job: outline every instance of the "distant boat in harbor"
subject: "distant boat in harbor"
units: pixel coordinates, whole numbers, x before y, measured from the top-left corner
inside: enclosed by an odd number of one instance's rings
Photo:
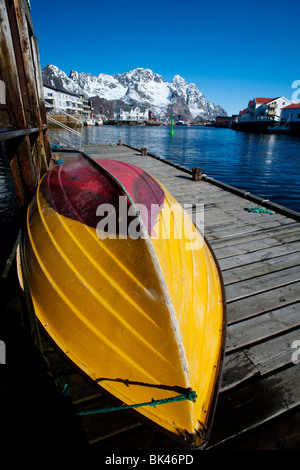
[[[286,125],[278,124],[274,124],[274,125],[267,128],[268,132],[271,133],[279,133],[277,134],[285,133],[289,133],[291,130],[290,126]]]
[[[178,120],[175,124],[175,125],[186,126],[190,127],[191,125],[191,123],[190,122],[186,122],[182,120]]]
[[[93,118],[90,118],[85,121],[87,126],[95,126],[102,125],[103,123],[102,119],[95,120],[97,119]]]

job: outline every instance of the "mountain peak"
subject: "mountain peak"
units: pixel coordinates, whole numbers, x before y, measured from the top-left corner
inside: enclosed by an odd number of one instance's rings
[[[175,75],[172,81],[173,84],[178,85],[187,85],[187,84],[186,80],[179,75]]]
[[[68,91],[75,94],[81,94],[82,92],[80,88],[73,80],[73,79],[68,77],[67,74],[56,66],[49,63],[42,71],[43,80],[43,84],[50,87]]]
[[[118,81],[126,86],[131,85],[129,84],[133,81],[138,82],[147,82],[154,81],[158,83],[164,82],[163,78],[159,75],[153,72],[150,68],[145,68],[139,67],[127,72],[126,72],[122,74],[118,74],[114,76]]]
[[[55,65],[47,65],[42,72],[44,85],[55,87],[77,94],[83,94],[88,97],[99,97],[103,102],[108,101],[120,100],[128,104],[136,104],[149,106],[154,115],[160,119],[166,119],[173,115],[185,120],[208,119],[213,119],[218,115],[226,115],[224,109],[208,101],[198,89],[195,84],[188,84],[186,80],[179,75],[175,75],[172,82],[166,82],[161,75],[154,72],[149,68],[138,67],[130,71],[115,75],[101,74],[95,76],[91,74],[81,73],[71,70],[69,77]]]
[[[48,64],[43,70],[44,71],[48,74],[52,74],[53,75],[67,77],[66,73],[60,69],[56,66],[52,64]]]

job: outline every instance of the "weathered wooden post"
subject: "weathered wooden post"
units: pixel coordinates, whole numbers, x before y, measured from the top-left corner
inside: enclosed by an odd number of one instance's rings
[[[122,146],[123,144],[122,140],[120,138],[118,145]]]
[[[141,148],[141,155],[143,156],[147,156],[147,148]]]
[[[201,168],[192,168],[192,177],[193,181],[201,181],[202,177],[202,172]]]
[[[1,133],[1,140],[10,156],[10,165],[18,199],[21,206],[25,203],[27,197],[38,183],[41,176],[47,171],[51,153],[47,131],[45,104],[42,92],[41,73],[37,45],[33,38],[33,31],[32,22],[27,2],[23,0],[6,1],[0,2],[0,73],[2,90],[0,112],[0,126],[10,128],[6,133]]]

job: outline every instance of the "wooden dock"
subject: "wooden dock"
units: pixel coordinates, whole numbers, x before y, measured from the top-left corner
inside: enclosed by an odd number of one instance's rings
[[[297,450],[300,446],[300,345],[299,285],[300,215],[265,202],[262,206],[275,209],[275,214],[247,212],[249,206],[263,203],[260,199],[203,176],[202,181],[193,181],[190,170],[164,162],[158,155],[147,156],[147,152],[121,145],[85,146],[85,152],[91,156],[126,161],[140,167],[161,181],[181,204],[205,204],[205,235],[212,246],[219,261],[226,287],[228,324],[224,374],[211,437],[207,449],[262,450],[274,449]],[[52,452],[60,460],[62,450],[68,457],[75,454],[82,448],[108,454],[126,452],[128,456],[142,450],[156,453],[183,453],[184,449],[147,425],[135,414],[128,411],[79,417],[78,412],[110,406],[109,400],[83,378],[63,359],[37,328],[33,337],[28,334],[34,324],[29,324],[23,297],[19,292],[14,260],[16,244],[13,237],[10,244],[14,247],[1,276],[0,289],[0,316],[1,348],[5,347],[6,357],[0,368],[0,444],[2,456],[5,450],[12,451],[10,458],[26,447],[31,459],[37,457],[37,450],[49,458]],[[23,211],[41,176],[49,169],[51,158],[59,155],[51,152],[50,147],[37,40],[34,34],[28,1],[23,0],[5,1],[0,3],[0,129],[1,157],[5,158],[10,166],[15,185],[16,194]],[[65,152],[60,157],[65,161],[76,156]]]
[[[223,378],[211,436],[207,449],[243,450],[300,449],[300,443],[300,307],[300,267],[299,263],[300,237],[299,215],[279,207],[275,213],[254,213],[246,210],[255,205],[247,193],[243,198],[236,190],[231,191],[209,180],[193,181],[190,170],[167,164],[158,157],[141,155],[147,152],[121,145],[85,146],[84,151],[92,157],[119,160],[138,166],[159,180],[181,204],[204,204],[204,234],[213,248],[222,270],[227,300],[227,330],[226,349]],[[114,452],[142,450],[160,452],[184,450],[144,423],[136,415],[126,411],[113,414],[81,416],[80,422],[89,447],[99,451]],[[75,412],[107,407],[110,402],[65,363],[61,359],[48,344],[43,343],[52,372],[60,370],[60,382],[72,403]],[[57,155],[66,162],[75,156],[71,154]]]

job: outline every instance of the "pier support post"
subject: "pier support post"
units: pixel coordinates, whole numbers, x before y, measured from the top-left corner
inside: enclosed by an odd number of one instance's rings
[[[119,141],[118,145],[122,146],[123,144],[122,140],[119,140]]]
[[[192,177],[193,181],[201,181],[202,177],[202,172],[201,168],[192,168]]]
[[[147,156],[147,148],[141,148],[141,155],[143,156]]]

